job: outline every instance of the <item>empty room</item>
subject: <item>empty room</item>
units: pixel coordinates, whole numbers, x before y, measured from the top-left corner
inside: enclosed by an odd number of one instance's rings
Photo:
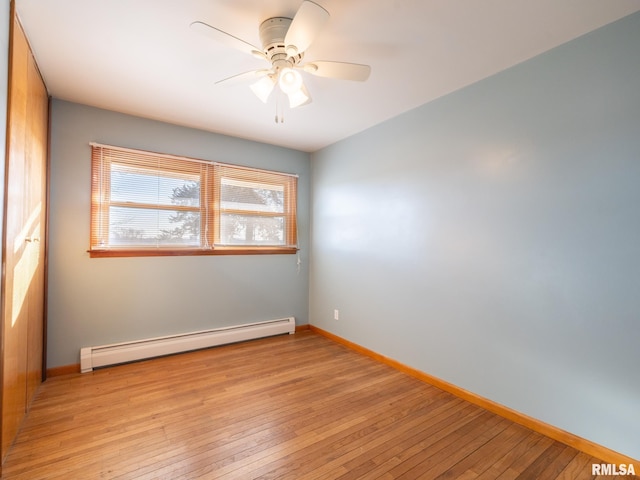
[[[3,479],[555,479],[638,478],[640,465],[640,4],[637,0],[236,0],[12,0],[0,8],[3,171],[0,474]]]

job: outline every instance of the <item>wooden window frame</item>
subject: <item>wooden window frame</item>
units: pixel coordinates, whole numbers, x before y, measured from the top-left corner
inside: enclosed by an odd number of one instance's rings
[[[296,254],[297,250],[297,175],[151,152],[91,143],[91,220],[89,253],[91,258],[202,255]],[[235,178],[241,181],[277,186],[284,191],[284,212],[264,212],[247,209],[239,211],[239,214],[284,217],[284,245],[222,245],[220,241],[220,214],[226,211],[221,208],[221,180],[223,178]],[[151,210],[192,211],[200,213],[200,244],[196,246],[165,245],[159,246],[109,245],[109,209],[113,206],[124,206]],[[177,177],[200,177],[200,206],[190,206],[155,204],[146,204],[138,202],[120,202],[111,200],[110,178],[113,164],[123,165],[160,173],[175,173]]]

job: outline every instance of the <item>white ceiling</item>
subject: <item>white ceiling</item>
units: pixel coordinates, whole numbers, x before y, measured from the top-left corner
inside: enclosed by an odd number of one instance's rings
[[[275,124],[275,94],[265,106],[252,94],[247,85],[222,86],[213,84],[218,80],[267,65],[260,60],[196,34],[188,26],[197,19],[259,46],[258,24],[273,16],[293,16],[303,0],[17,0],[17,9],[51,96],[66,100],[177,124],[307,151],[316,150],[523,61],[599,27],[640,10],[640,0],[315,0],[331,13],[331,19],[305,54],[305,60],[330,60],[369,64],[373,70],[366,84],[304,75],[306,83],[314,103],[292,110],[284,108],[284,123]]]

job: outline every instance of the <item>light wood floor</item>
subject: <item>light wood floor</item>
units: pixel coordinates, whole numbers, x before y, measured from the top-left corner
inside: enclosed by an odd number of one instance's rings
[[[90,373],[51,378],[43,384],[3,467],[3,479],[229,479],[418,479],[591,479],[591,464],[599,461],[359,354],[310,331],[104,369]]]

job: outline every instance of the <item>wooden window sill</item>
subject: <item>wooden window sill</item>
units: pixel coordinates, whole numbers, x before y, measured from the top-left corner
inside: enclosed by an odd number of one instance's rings
[[[164,249],[160,248],[138,249],[120,249],[88,250],[90,258],[134,257],[171,256],[196,256],[219,255],[263,255],[286,254],[296,254],[299,250],[295,247],[217,247],[214,249]]]

